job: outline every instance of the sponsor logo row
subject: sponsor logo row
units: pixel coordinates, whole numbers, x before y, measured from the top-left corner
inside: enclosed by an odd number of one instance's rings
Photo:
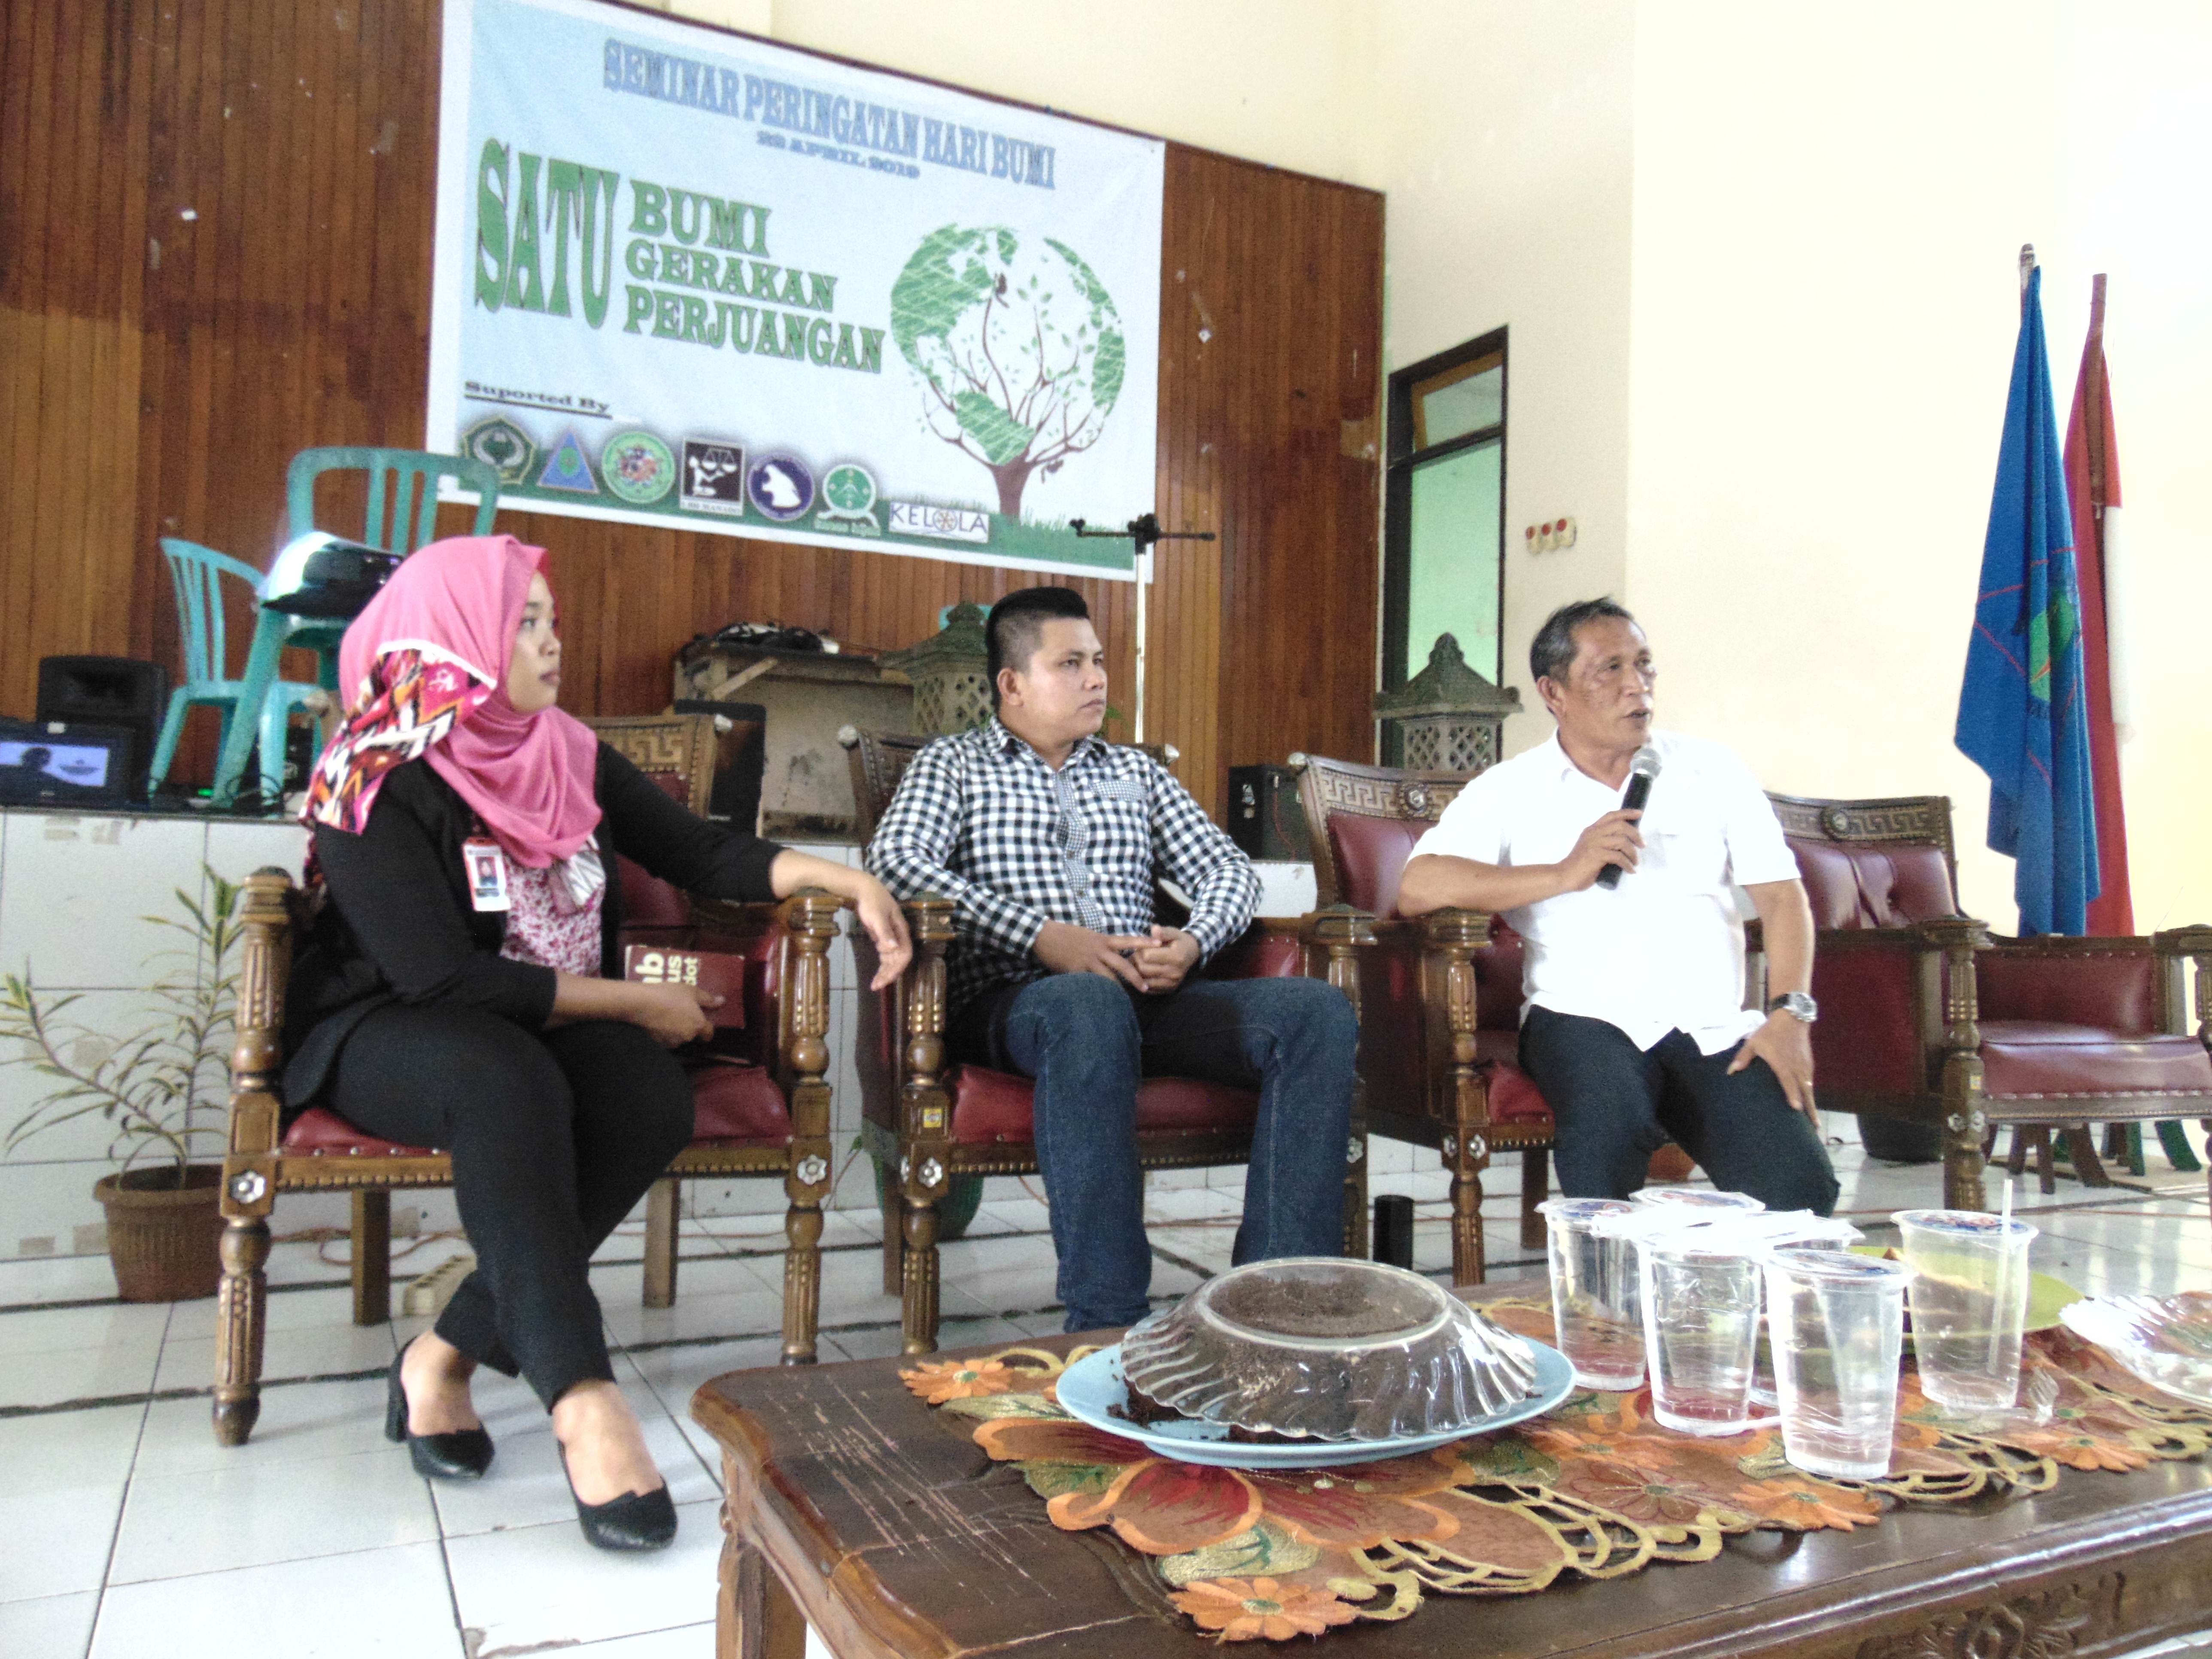
[[[734,519],[752,512],[773,523],[793,524],[813,513],[817,527],[877,532],[878,483],[866,469],[850,461],[833,465],[818,477],[804,459],[783,451],[749,455],[738,442],[685,438],[679,455],[666,441],[642,428],[617,432],[601,443],[596,469],[575,427],[567,427],[543,449],[526,430],[504,416],[491,416],[471,425],[463,435],[463,452],[495,469],[503,485],[584,496],[608,495],[629,506],[654,507],[674,492],[682,511]],[[990,539],[989,515],[981,511],[891,501],[882,527],[894,533],[984,544]]]

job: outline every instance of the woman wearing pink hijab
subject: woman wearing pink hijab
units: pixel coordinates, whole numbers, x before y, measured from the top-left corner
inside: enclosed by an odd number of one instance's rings
[[[372,1135],[450,1150],[460,1216],[478,1262],[431,1330],[415,1339],[392,1365],[386,1431],[433,1478],[479,1479],[492,1460],[492,1443],[470,1401],[470,1378],[478,1364],[525,1377],[549,1409],[586,1537],[602,1548],[658,1548],[674,1537],[676,1513],[635,1419],[616,1385],[586,1268],[592,1253],[691,1137],[691,1086],[669,1048],[711,1033],[712,993],[614,978],[619,890],[607,880],[617,851],[682,889],[753,902],[819,886],[850,898],[882,953],[885,983],[911,954],[899,908],[873,878],[695,817],[557,706],[561,652],[541,550],[501,536],[441,541],[410,556],[345,634],[340,673],[353,698],[310,783],[309,922],[290,982],[285,1093],[291,1110],[321,1103]]]

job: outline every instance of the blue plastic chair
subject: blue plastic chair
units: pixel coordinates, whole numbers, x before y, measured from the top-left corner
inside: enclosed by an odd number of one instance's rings
[[[251,693],[245,681],[226,679],[227,640],[222,581],[226,575],[246,584],[258,598],[263,574],[245,562],[181,538],[162,538],[160,544],[170,569],[178,608],[185,665],[184,682],[172,693],[149,773],[150,795],[167,778],[188,711],[197,706],[216,707],[222,715],[222,753],[228,755],[234,737],[243,735],[230,793],[234,797],[238,773],[243,772],[246,750],[260,738],[262,792],[272,799],[282,791],[285,732],[292,713],[319,689],[314,684],[270,679]],[[335,687],[335,657],[326,663],[325,685]]]
[[[439,480],[449,477],[479,495],[473,534],[489,534],[497,507],[499,481],[495,469],[471,457],[361,447],[307,448],[295,454],[288,468],[288,540],[319,528],[333,530],[383,550],[405,556],[434,538]],[[259,614],[241,686],[240,707],[253,708],[275,684],[282,653],[286,647],[315,648],[321,659],[321,684],[337,692],[337,653],[344,623],[263,610]],[[367,471],[368,493],[364,529],[358,532],[315,524],[315,483],[325,472]],[[219,805],[233,800],[252,744],[253,728],[250,720],[228,729],[216,770],[214,798]]]

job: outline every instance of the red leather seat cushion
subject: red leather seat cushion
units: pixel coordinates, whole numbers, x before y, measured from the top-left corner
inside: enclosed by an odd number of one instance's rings
[[[762,1066],[710,1060],[691,1072],[695,1106],[694,1143],[764,1140],[787,1144],[791,1133],[790,1119],[781,1091]],[[435,1155],[437,1149],[411,1146],[368,1134],[326,1107],[312,1107],[297,1117],[283,1136],[282,1151],[295,1155],[406,1158]]]
[[[1551,1127],[1553,1116],[1539,1088],[1517,1063],[1518,1031],[1479,1030],[1477,1036],[1477,1056],[1487,1067],[1488,1107],[1492,1123]]]
[[[2212,1056],[2193,1036],[2123,1036],[2096,1027],[2026,1020],[1986,1020],[1980,1023],[1985,1092],[1994,1099],[2046,1099],[2136,1094],[2212,1099]],[[2094,1119],[2094,1098],[2085,1100],[2084,1115]]]
[[[1139,1133],[1216,1132],[1248,1130],[1256,1120],[1259,1097],[1252,1091],[1192,1079],[1164,1078],[1144,1080],[1138,1090],[1137,1116]],[[1032,1083],[1027,1079],[975,1066],[960,1066],[951,1078],[953,1139],[964,1144],[1029,1143],[1034,1139]]]
[[[1394,916],[1401,878],[1413,848],[1432,825],[1425,821],[1373,817],[1337,811],[1328,817],[1328,833],[1337,868],[1340,897],[1345,902],[1381,918]]]
[[[1795,836],[1787,838],[1798,864],[1818,929],[1904,927],[1957,914],[1948,866],[1941,849],[1930,845],[1902,842],[1844,843]]]
[[[336,1113],[322,1107],[311,1107],[295,1120],[283,1137],[281,1151],[294,1155],[409,1158],[434,1155],[437,1149],[412,1146],[368,1134]]]
[[[738,1141],[789,1142],[792,1132],[789,1114],[782,1091],[763,1067],[723,1061],[710,1061],[691,1070],[695,1110],[693,1144]]]

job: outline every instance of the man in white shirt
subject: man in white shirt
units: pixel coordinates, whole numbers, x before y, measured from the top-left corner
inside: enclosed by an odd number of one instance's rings
[[[1656,671],[1644,633],[1620,605],[1603,598],[1562,607],[1531,644],[1531,673],[1558,729],[1552,740],[1492,768],[1469,783],[1416,847],[1403,875],[1399,910],[1410,917],[1449,906],[1498,913],[1526,939],[1521,1061],[1554,1110],[1559,1188],[1568,1196],[1626,1197],[1642,1185],[1650,1156],[1671,1134],[1723,1188],[1752,1193],[1772,1208],[1832,1212],[1838,1188],[1818,1132],[1809,1036],[1814,923],[1794,858],[1757,781],[1734,753],[1714,743],[1650,727]],[[1745,946],[1731,884],[1745,888],[1761,918],[1771,994],[1765,1012],[1744,1009]],[[1621,807],[1632,760],[1648,744],[1662,763],[1643,811]],[[1608,864],[1622,872],[1610,890],[1599,880]]]

